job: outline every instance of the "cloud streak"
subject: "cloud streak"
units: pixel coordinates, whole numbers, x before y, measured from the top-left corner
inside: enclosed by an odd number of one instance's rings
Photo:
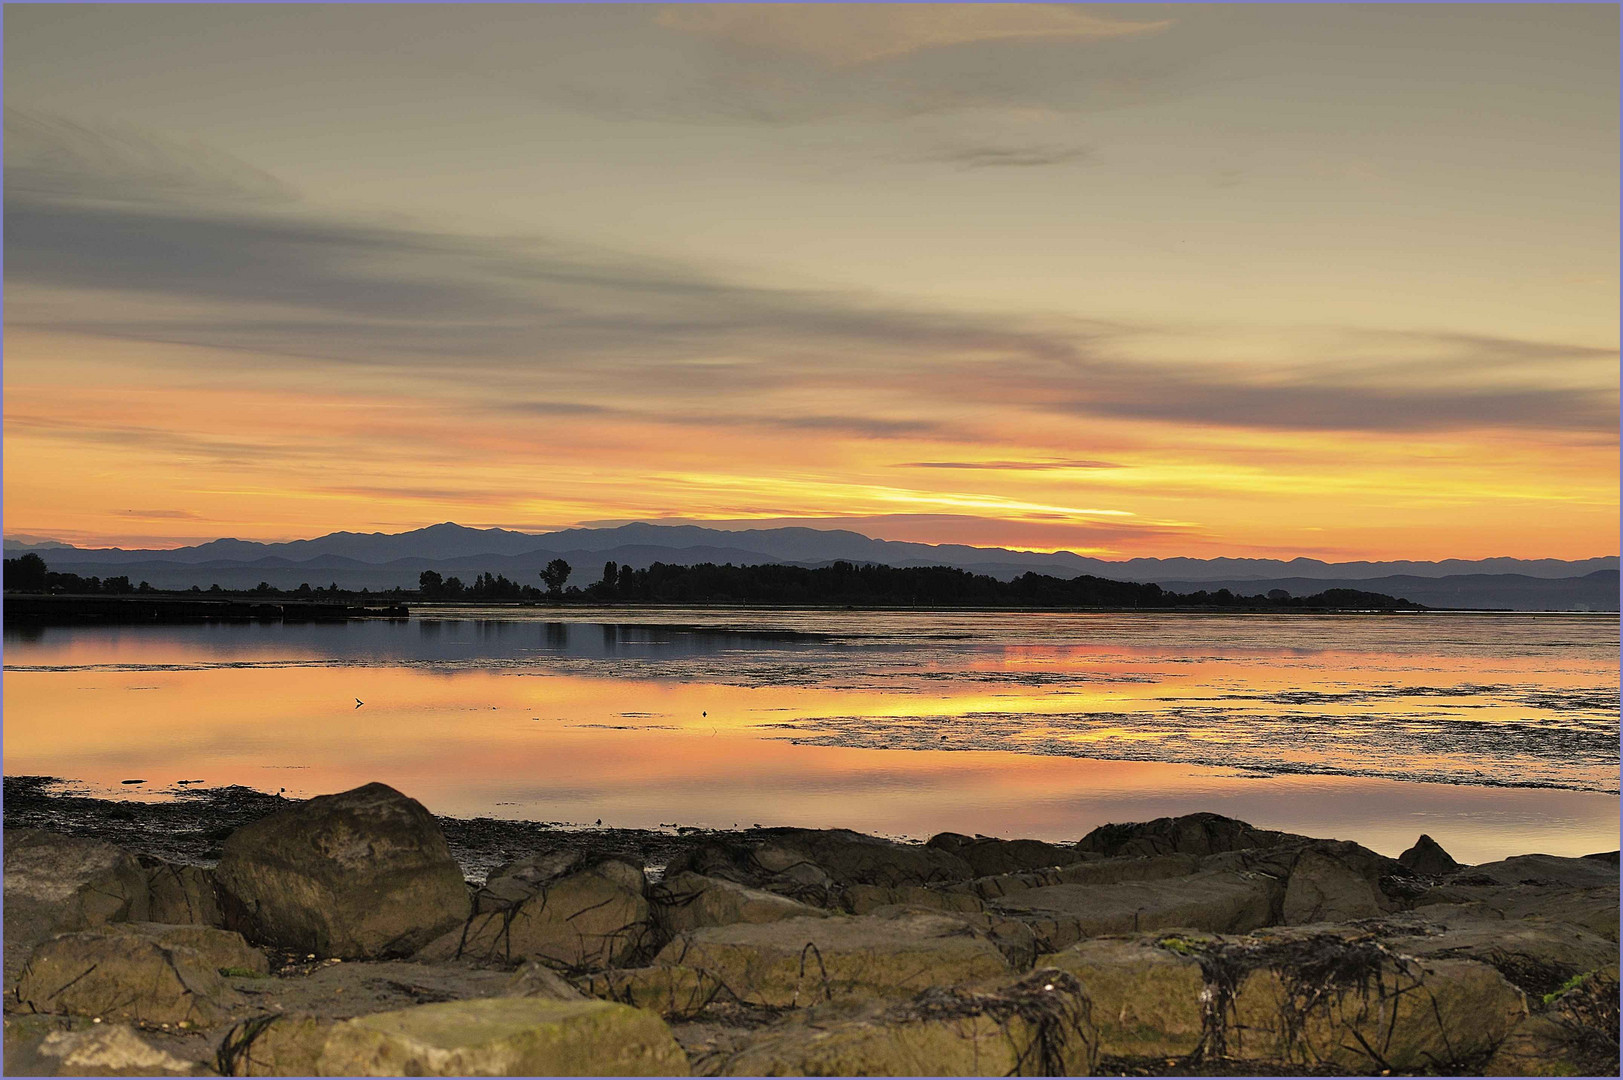
[[[1482,376],[1548,363],[1595,366],[1614,354],[1584,346],[1405,331],[1341,335],[1351,354],[1326,364],[1315,343],[1303,343],[1311,358],[1287,369],[1204,362],[1194,341],[1181,362],[1135,360],[1135,343],[1167,328],[943,310],[835,290],[777,289],[723,279],[701,267],[538,238],[500,239],[336,218],[263,194],[276,186],[236,181],[254,170],[180,144],[7,113],[21,134],[7,160],[5,234],[10,325],[221,349],[257,371],[283,357],[290,376],[332,364],[489,387],[484,398],[495,408],[561,417],[630,412],[669,420],[884,438],[973,438],[955,421],[967,402],[1019,412],[1268,430],[1414,432],[1476,428],[1616,430],[1617,389],[1600,381],[1516,386]],[[728,409],[694,414],[693,405],[725,393]]]

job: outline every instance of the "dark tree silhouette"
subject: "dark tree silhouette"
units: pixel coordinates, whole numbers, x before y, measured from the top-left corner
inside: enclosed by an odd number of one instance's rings
[[[43,592],[46,587],[47,566],[43,558],[36,553],[30,552],[18,558],[4,560],[4,586],[5,590],[32,592]]]
[[[571,566],[564,559],[554,559],[548,563],[545,569],[541,571],[539,575],[548,588],[549,593],[554,596],[559,595],[572,570]]]

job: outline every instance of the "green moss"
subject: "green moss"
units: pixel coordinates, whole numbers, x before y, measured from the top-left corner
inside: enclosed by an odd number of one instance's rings
[[[1577,988],[1595,972],[1591,971],[1577,974],[1568,979],[1560,986],[1551,992],[1543,995],[1542,1003],[1546,1008],[1557,999]]]
[[[218,968],[221,975],[228,977],[261,979],[271,977],[267,974],[247,968],[236,967]]]

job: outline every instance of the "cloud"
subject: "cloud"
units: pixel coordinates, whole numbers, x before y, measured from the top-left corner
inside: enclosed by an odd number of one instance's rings
[[[127,509],[119,512],[125,515],[148,520],[194,520],[199,521],[210,520],[194,512],[185,510],[164,509],[143,510]]]
[[[916,160],[949,164],[965,169],[1024,167],[1039,167],[1088,160],[1095,152],[1089,147],[1077,145],[1070,146],[1033,144],[1022,146],[987,144],[950,146],[921,156]]]
[[[7,324],[217,350],[211,362],[263,373],[282,365],[292,381],[336,365],[444,384],[493,406],[536,415],[611,415],[610,409],[666,420],[888,438],[977,439],[950,417],[1024,411],[1274,430],[1411,432],[1478,427],[1616,431],[1615,351],[1582,345],[1406,330],[1302,338],[1299,363],[1273,367],[1204,361],[1205,341],[1168,327],[939,309],[849,291],[775,288],[722,278],[702,266],[540,238],[490,238],[324,214],[208,178],[236,172],[207,152],[191,157],[162,139],[149,156],[166,164],[148,172],[126,168],[135,134],[101,135],[86,125],[29,125],[29,154],[6,165]],[[59,187],[44,183],[40,160],[65,174]],[[198,450],[228,456],[242,449],[223,445]],[[1155,363],[1141,359],[1147,342],[1157,346]],[[1554,364],[1567,373],[1560,382],[1544,377]],[[204,187],[215,194],[198,201],[186,194]]]
[[[911,468],[962,470],[1023,471],[1060,471],[1106,469],[1122,468],[1119,464],[1109,462],[1083,459],[1049,459],[1038,461],[979,461],[965,462],[933,461],[900,463],[900,467]]]
[[[1169,20],[1142,22],[1112,19],[1075,6],[1028,4],[689,4],[663,6],[656,17],[661,26],[742,46],[802,54],[837,67],[859,66],[923,51],[993,41],[1089,41],[1155,33],[1171,25]]]

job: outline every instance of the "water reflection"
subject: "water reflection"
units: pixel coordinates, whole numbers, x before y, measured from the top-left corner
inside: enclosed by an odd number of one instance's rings
[[[314,794],[384,779],[442,812],[626,825],[831,824],[890,834],[926,835],[944,829],[1067,840],[1102,822],[1212,809],[1268,826],[1355,839],[1394,855],[1424,830],[1473,861],[1534,849],[1574,855],[1618,846],[1615,619],[1335,620],[929,614],[686,612],[521,617],[473,612],[405,623],[62,628],[6,633],[5,772],[70,776],[122,795],[120,780],[146,776],[145,799],[184,778]],[[1485,783],[1544,783],[1605,791],[1481,786]]]

